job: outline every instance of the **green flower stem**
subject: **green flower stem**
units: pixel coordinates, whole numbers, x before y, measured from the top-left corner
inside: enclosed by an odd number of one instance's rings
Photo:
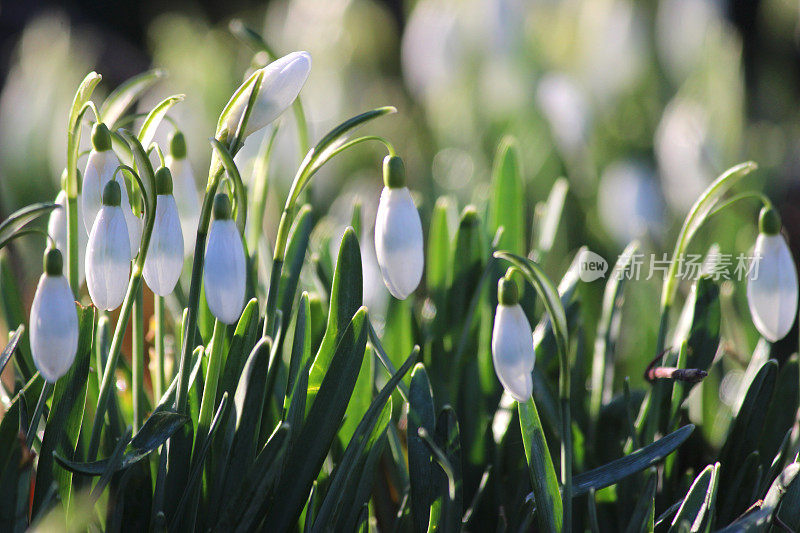
[[[188,381],[192,356],[194,332],[197,325],[205,246],[211,217],[214,196],[218,187],[223,171],[221,165],[210,175],[203,202],[196,238],[186,317],[183,330],[180,362],[178,372],[178,385],[176,395],[176,405],[179,413],[188,413]]]
[[[144,330],[143,291],[140,283],[133,304],[132,331],[133,335],[132,340],[132,380],[133,428],[134,434],[141,427],[142,417],[142,407],[145,393],[143,380],[144,350]]]
[[[157,403],[162,396],[164,391],[164,383],[166,382],[165,369],[165,358],[164,335],[165,304],[163,296],[154,295],[155,331],[155,359],[151,374],[153,390],[153,397]]]
[[[38,429],[39,421],[42,415],[47,400],[52,393],[54,388],[54,384],[47,381],[45,381],[44,385],[32,416],[30,426],[26,438],[26,446],[29,450],[32,446]]]
[[[217,389],[221,367],[222,359],[222,354],[226,330],[226,325],[222,322],[216,319],[214,327],[208,359],[208,363],[205,378],[205,382],[201,401],[194,449],[196,454],[200,453],[208,433],[214,411]]]
[[[266,204],[269,188],[269,166],[272,150],[278,129],[276,126],[270,135],[266,137],[263,143],[253,172],[255,185],[254,188],[252,214],[247,234],[247,245],[255,261],[258,255],[258,245],[262,235],[263,229],[263,220],[266,209]]]

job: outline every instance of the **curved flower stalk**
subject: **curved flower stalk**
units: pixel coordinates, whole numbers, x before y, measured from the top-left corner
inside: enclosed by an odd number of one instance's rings
[[[78,339],[78,319],[72,292],[66,279],[63,274],[63,260],[61,252],[54,248],[49,248],[44,255],[44,272],[39,280],[32,305],[30,317],[30,337],[32,357],[37,369],[47,382],[53,383],[67,372],[72,364],[76,355]]]
[[[87,286],[92,302],[101,310],[113,310],[121,305],[125,297],[130,270],[131,256],[126,223],[120,203],[122,198],[118,181],[108,181],[103,191],[102,206],[92,228],[87,246],[86,267]]]
[[[172,193],[172,179],[169,169],[161,166],[155,174],[156,188],[156,207],[155,220],[148,253],[144,262],[143,273],[145,281],[152,291],[159,296],[166,296],[172,292],[180,276],[183,264],[184,255],[183,250],[184,241],[176,201]]]
[[[166,166],[171,170],[173,195],[177,206],[183,237],[183,249],[185,256],[192,256],[194,252],[195,238],[200,218],[201,205],[194,175],[190,164],[186,156],[186,145],[183,133],[176,131],[170,136],[169,143],[170,149],[166,159]]]
[[[67,196],[66,191],[60,190],[54,202],[60,207],[53,210],[49,216],[47,230],[48,234],[52,237],[55,242],[56,247],[64,256],[67,252],[68,247],[67,230]],[[85,261],[86,249],[88,241],[88,234],[82,222],[78,224],[78,247],[79,283],[82,284],[85,279]],[[77,204],[78,219],[82,219],[82,203],[79,197]]]
[[[208,242],[205,252],[205,261],[204,278],[206,298],[211,312],[217,319],[226,324],[232,324],[237,321],[244,307],[246,286],[246,266],[244,250],[240,234],[235,223],[231,218],[231,203],[226,194],[217,194],[214,200],[213,212],[214,216],[209,232]]]
[[[121,164],[118,157],[111,148],[111,134],[104,123],[95,123],[92,132],[92,149],[88,157],[83,179],[81,194],[81,199],[83,206],[83,222],[86,232],[90,233],[101,208],[102,195],[106,184],[113,179],[119,184],[121,196],[120,204],[126,223],[129,239],[130,253],[133,258],[138,253],[142,232],[142,220],[132,212],[127,190],[122,177],[116,173]]]
[[[247,89],[261,75],[261,80],[258,90],[258,96],[253,107],[242,135],[242,139],[270,124],[294,102],[305,83],[311,69],[311,55],[304,51],[297,51],[282,57],[255,72],[242,87],[246,90],[240,90],[235,93],[228,104],[216,133],[221,134],[223,130],[227,130],[227,135],[231,136],[236,131],[248,104]]]
[[[423,236],[420,218],[409,191],[405,184],[404,168],[402,160],[396,156],[389,155],[384,159],[383,172],[385,186],[381,194],[375,225],[375,249],[384,282],[391,294],[396,298],[402,300],[408,297],[418,286],[422,278],[424,263]]]
[[[759,219],[759,234],[756,241],[753,254],[753,263],[747,280],[747,300],[753,323],[764,338],[771,342],[776,342],[788,334],[797,316],[798,306],[798,281],[796,268],[790,251],[784,237],[780,234],[781,222],[776,210],[771,206],[762,208]]]
[[[506,391],[517,401],[523,403],[532,396],[532,372],[535,362],[535,355],[533,344],[532,330],[525,314],[519,303],[519,294],[515,281],[506,275],[498,281],[498,299],[491,342],[493,363],[498,378]]]

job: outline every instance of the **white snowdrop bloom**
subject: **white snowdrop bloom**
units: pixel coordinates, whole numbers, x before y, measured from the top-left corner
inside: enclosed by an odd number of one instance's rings
[[[287,108],[293,103],[305,83],[311,69],[311,57],[309,53],[304,51],[293,52],[274,61],[253,74],[263,73],[258,97],[249,117],[243,136],[244,138],[270,124]],[[248,102],[250,91],[249,89],[240,94],[233,96],[236,100],[226,118],[224,128],[228,130],[228,135],[234,135]]]
[[[231,218],[230,202],[226,194],[217,194],[214,200],[213,209],[214,219],[211,223],[205,254],[204,279],[206,300],[213,315],[223,323],[232,324],[238,320],[244,307],[246,286],[246,264],[242,240],[235,223]]]
[[[92,301],[97,308],[104,310],[113,310],[121,305],[126,293],[130,270],[131,254],[126,223],[120,203],[121,195],[119,184],[115,181],[108,181],[103,192],[103,204],[89,236],[86,259],[86,275],[88,291]]]
[[[92,131],[92,149],[88,157],[82,183],[81,198],[83,210],[83,223],[88,235],[91,231],[95,220],[101,208],[102,195],[106,184],[114,177],[121,189],[121,205],[124,216],[129,237],[131,256],[135,256],[138,252],[142,231],[142,220],[132,212],[128,195],[123,178],[120,173],[114,174],[121,162],[111,148],[111,137],[107,127],[102,123],[96,123]]]
[[[30,314],[30,340],[32,356],[36,367],[45,380],[52,383],[67,373],[75,358],[78,340],[78,321],[74,298],[68,283],[63,274],[63,258],[59,250],[50,248],[44,254],[44,272],[38,282]]]
[[[791,252],[784,238],[780,233],[781,222],[773,207],[764,207],[761,213],[759,223],[760,232],[757,238],[753,253],[753,263],[747,281],[747,296],[749,309],[755,326],[764,338],[771,342],[776,342],[788,334],[797,316],[798,308],[798,282],[796,269]]]
[[[55,202],[59,207],[51,211],[48,222],[47,231],[54,241],[57,248],[65,257],[68,253],[66,199],[66,192],[62,189],[57,196]],[[77,203],[78,254],[79,274],[79,283],[82,284],[85,279],[85,256],[88,239],[88,234],[85,228],[83,220],[82,206],[81,198],[78,196]]]
[[[172,292],[180,276],[184,258],[183,248],[184,244],[176,201],[172,194],[172,183],[169,170],[165,167],[160,167],[156,173],[156,205],[155,220],[148,249],[143,268],[143,276],[148,286],[156,294],[160,296],[166,296]]]
[[[535,361],[532,332],[530,325],[524,312],[518,302],[519,298],[518,290],[514,281],[507,277],[502,277],[498,284],[498,298],[491,343],[493,363],[498,378],[505,390],[518,402],[526,402],[532,396],[532,372]]]
[[[423,236],[420,218],[409,191],[405,184],[403,160],[395,156],[388,156],[384,159],[383,170],[385,186],[382,191],[375,222],[375,251],[385,285],[395,298],[402,300],[408,297],[418,286],[422,278],[424,263]]]
[[[193,256],[201,210],[201,205],[195,178],[190,164],[186,157],[186,148],[184,136],[181,132],[174,132],[170,139],[170,152],[166,159],[166,166],[170,169],[173,180],[173,195],[178,208],[178,212],[183,236],[183,248],[185,256]]]

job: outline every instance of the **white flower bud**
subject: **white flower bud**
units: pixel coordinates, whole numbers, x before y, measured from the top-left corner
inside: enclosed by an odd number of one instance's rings
[[[90,233],[101,207],[101,200],[103,189],[113,176],[116,182],[120,185],[121,193],[121,208],[126,221],[131,256],[134,257],[138,252],[143,228],[141,219],[132,212],[128,195],[124,180],[120,173],[114,174],[120,163],[118,158],[112,150],[98,151],[94,149],[89,154],[82,184],[81,199],[83,206],[83,220],[86,231]]]
[[[287,108],[293,103],[303,86],[311,70],[311,55],[304,51],[291,53],[278,59],[261,69],[263,74],[258,97],[250,114],[243,137],[246,137],[270,124]],[[228,131],[228,135],[232,136],[236,131],[249,99],[250,91],[248,90],[239,96],[226,118],[225,127]]]
[[[213,315],[223,323],[232,324],[238,320],[244,307],[246,286],[246,265],[243,244],[238,230],[234,222],[230,217],[230,204],[226,195],[218,194],[214,201],[214,219],[211,224],[205,253],[204,280],[206,300]]]
[[[55,202],[59,207],[53,210],[49,217],[47,229],[48,234],[52,237],[55,242],[57,249],[61,251],[63,257],[67,257],[68,251],[66,201],[66,192],[62,189],[57,196]],[[84,226],[81,197],[77,198],[77,215],[78,221],[77,225],[78,235],[79,283],[82,284],[85,279],[85,256],[88,239],[88,234]]]
[[[533,344],[532,330],[525,314],[518,302],[517,290],[513,281],[507,278],[502,278],[499,283],[498,296],[500,301],[496,309],[491,345],[494,368],[499,379],[505,390],[518,402],[525,402],[532,396],[532,372],[535,361],[535,355]]]
[[[195,178],[189,161],[184,158],[180,159],[169,155],[166,159],[167,166],[171,171],[173,178],[173,195],[177,205],[183,238],[183,248],[185,256],[193,256],[197,231],[201,210],[200,198],[198,194]]]
[[[49,382],[54,382],[68,371],[74,360],[77,349],[78,337],[78,321],[74,298],[67,281],[62,272],[63,260],[59,251],[50,249],[45,253],[45,271],[40,278],[33,301],[30,317],[30,341],[33,360],[41,375]]]
[[[385,285],[395,298],[402,300],[408,297],[418,286],[422,277],[424,265],[423,236],[420,218],[407,187],[392,188],[384,186],[378,207],[375,225],[375,247],[377,258]]]
[[[175,198],[170,194],[158,194],[157,199],[155,221],[148,250],[143,269],[143,276],[148,286],[156,294],[160,296],[166,296],[172,292],[180,276],[184,261],[183,247],[184,243]]]
[[[763,232],[758,235],[753,253],[754,264],[748,277],[747,288],[748,304],[753,322],[763,337],[771,342],[776,342],[788,334],[795,320],[798,310],[798,282],[796,269],[791,253],[783,236],[778,233],[768,234]]]
[[[95,221],[89,236],[86,259],[86,277],[89,294],[96,307],[103,310],[113,310],[121,305],[126,293],[130,271],[131,253],[127,226],[120,202],[120,187],[111,187],[112,183],[108,183],[104,192],[104,203]],[[116,190],[116,198],[108,192]]]

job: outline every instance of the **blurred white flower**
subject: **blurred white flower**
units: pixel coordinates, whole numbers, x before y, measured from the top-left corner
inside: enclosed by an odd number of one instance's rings
[[[536,94],[536,100],[542,112],[549,123],[556,142],[563,151],[572,154],[582,150],[586,142],[590,120],[590,110],[584,93],[574,81],[565,74],[554,73],[545,75],[540,81]]]
[[[184,259],[183,247],[184,243],[176,201],[171,192],[172,183],[167,167],[161,167],[156,174],[156,209],[154,225],[143,269],[143,276],[148,286],[156,294],[160,296],[166,296],[172,292],[180,276]]]
[[[395,298],[402,300],[408,297],[418,286],[422,277],[424,265],[423,234],[419,214],[407,187],[403,186],[404,181],[402,161],[398,157],[387,156],[384,161],[384,179],[386,185],[382,191],[375,222],[375,251],[385,285]]]
[[[491,342],[493,363],[498,378],[505,390],[518,402],[526,402],[532,396],[532,373],[535,362],[532,331],[526,315],[518,302],[518,291],[514,281],[505,277],[498,282],[498,299]]]
[[[708,158],[710,149],[708,115],[703,107],[691,100],[677,99],[667,105],[655,134],[654,148],[662,180],[662,186],[665,197],[673,208],[682,212],[688,210],[710,182],[712,175]]]
[[[131,253],[126,222],[120,203],[121,195],[119,184],[115,181],[108,181],[103,192],[103,204],[91,230],[87,247],[86,262],[86,277],[88,290],[92,301],[98,309],[113,310],[121,305],[126,293],[130,271]]]
[[[666,71],[675,82],[681,82],[692,72],[707,52],[705,48],[709,34],[709,28],[720,21],[724,15],[720,0],[659,0],[656,18],[655,35],[659,59],[664,66]]]
[[[166,159],[166,166],[170,169],[173,180],[173,194],[178,210],[183,238],[183,251],[186,256],[193,256],[197,231],[201,210],[200,198],[198,193],[196,181],[190,163],[186,157],[186,148],[182,133],[176,131],[170,139],[170,152]]]
[[[258,97],[249,117],[243,137],[247,136],[265,127],[272,122],[287,108],[294,102],[303,86],[311,70],[311,55],[306,51],[293,52],[274,61],[260,70],[263,74]],[[237,100],[227,115],[224,127],[228,130],[229,135],[233,135],[237,128],[248,102],[250,92],[249,90],[238,96]]]
[[[246,281],[246,264],[242,240],[235,223],[231,218],[229,198],[224,194],[217,194],[214,200],[214,219],[211,223],[205,254],[204,279],[206,300],[213,315],[223,323],[232,324],[238,320],[245,303]]]
[[[63,257],[57,249],[49,249],[45,254],[45,271],[39,279],[32,305],[30,317],[30,340],[32,357],[37,369],[46,381],[53,383],[67,372],[75,358],[78,340],[78,321],[74,298],[67,281],[63,274]]]
[[[59,207],[53,210],[49,217],[47,231],[54,241],[58,250],[60,250],[63,256],[67,256],[67,250],[68,246],[67,235],[66,196],[66,192],[62,189],[57,196],[55,202]],[[85,228],[83,220],[82,205],[81,198],[77,197],[77,215],[79,270],[79,283],[82,284],[85,279],[85,257],[88,240],[88,234]]]
[[[754,324],[763,337],[771,342],[776,342],[788,334],[797,317],[798,305],[798,282],[795,264],[790,250],[784,238],[780,233],[780,221],[772,208],[764,208],[759,222],[760,232],[757,238],[753,253],[754,264],[748,277],[747,288],[748,305]]]
[[[605,226],[618,243],[623,245],[648,233],[654,233],[658,231],[663,220],[663,204],[660,191],[652,171],[642,163],[631,161],[618,161],[608,166],[602,174],[598,192],[599,214]]]

